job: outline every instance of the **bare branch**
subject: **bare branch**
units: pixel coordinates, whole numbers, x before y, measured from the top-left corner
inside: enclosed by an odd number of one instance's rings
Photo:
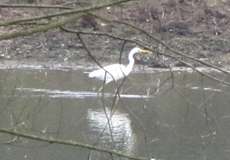
[[[162,41],[153,36],[146,31],[134,25],[124,22],[117,20],[109,20],[103,17],[98,16],[94,14],[88,13],[89,14],[99,19],[112,23],[112,22],[126,25],[134,29],[139,31],[139,32],[143,33],[149,37],[154,40],[158,43],[162,45],[167,49],[175,54],[179,55],[192,60],[209,67],[213,68],[222,72],[226,74],[230,75],[230,72],[221,68],[191,56],[185,54],[176,50],[175,50],[166,44]],[[20,21],[20,23],[22,22],[34,20],[39,20],[41,19],[54,17],[58,16],[62,16],[70,14],[86,12],[97,10],[108,6],[116,5],[122,3],[124,3],[130,1],[134,1],[132,0],[120,0],[122,1],[114,2],[112,3],[99,6],[87,8],[85,9],[79,9],[52,14],[47,16],[33,17],[34,18],[23,19],[15,21],[8,22],[4,23],[6,24],[0,23],[0,27],[2,25],[9,25],[17,23]],[[28,8],[26,7],[41,8],[56,8],[61,8],[62,6],[53,6],[31,5],[0,5],[0,7],[23,7]],[[64,7],[63,5],[64,8],[62,9],[74,9],[71,7]],[[115,37],[106,33],[104,33],[102,34],[106,34],[111,37]],[[116,39],[119,39],[119,37],[116,37]],[[122,39],[123,40],[127,41],[128,40]],[[83,34],[85,33],[80,33]],[[0,39],[1,41],[1,37]]]
[[[70,15],[74,14],[85,13],[91,11],[100,10],[98,9],[104,8],[110,6],[112,6],[127,2],[132,1],[136,1],[134,0],[119,0],[121,1],[117,1],[109,3],[96,6],[92,7],[90,7],[82,9],[76,9],[60,12],[53,14],[49,14],[49,15],[33,17],[20,19],[11,21],[5,22],[0,23],[0,26],[6,26],[18,24],[23,22],[27,22],[32,21],[44,19],[56,17]]]
[[[0,35],[0,40],[5,40],[14,38],[22,36],[26,36],[36,33],[41,32],[45,32],[51,29],[57,28],[70,22],[72,22],[79,18],[80,18],[81,15],[73,15],[75,16],[71,16],[71,17],[60,20],[55,21],[43,26],[35,27],[29,30],[20,31],[16,31],[11,33],[7,33]]]
[[[230,86],[230,83],[224,80],[222,80],[210,75],[198,70],[197,68],[196,68],[190,64],[182,60],[180,60],[180,62],[191,68],[197,72],[201,75],[202,75],[212,80],[219,82],[220,84],[224,84],[228,86]]]
[[[100,36],[105,36],[116,39],[121,40],[127,42],[133,43],[138,45],[144,48],[148,48],[147,49],[152,51],[153,52],[155,51],[141,42],[137,40],[127,39],[129,38],[123,38],[110,33],[100,32],[96,32],[80,31],[68,29],[65,28],[64,30],[67,32],[69,32],[79,34],[95,35]],[[175,57],[175,56],[163,53],[159,53],[161,54],[171,58],[175,59],[180,62],[191,68],[199,73],[204,76],[213,80],[229,86],[230,86],[230,83],[223,80],[221,80],[208,74],[204,73],[200,71],[190,64],[180,59],[180,57]],[[209,67],[212,68],[214,67]],[[219,68],[218,66],[217,68]],[[214,69],[216,69],[215,67]]]
[[[11,135],[20,137],[33,140],[49,143],[52,143],[65,145],[79,147],[91,150],[95,150],[96,151],[110,154],[126,158],[136,160],[147,160],[147,158],[141,157],[135,157],[130,155],[124,154],[120,152],[115,150],[111,150],[94,146],[92,145],[86,144],[71,140],[64,140],[58,139],[51,137],[43,136],[39,136],[31,134],[22,133],[17,131],[13,131],[9,129],[1,128],[0,127],[0,132],[3,133],[9,134]]]

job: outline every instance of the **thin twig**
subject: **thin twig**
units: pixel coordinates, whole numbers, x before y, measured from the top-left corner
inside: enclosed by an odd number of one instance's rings
[[[149,48],[147,48],[145,44],[137,39],[131,39],[118,36],[117,35],[105,32],[99,32],[91,31],[93,32],[86,31],[82,31],[64,28],[62,27],[63,30],[67,32],[72,33],[87,35],[103,36],[105,36],[115,39],[127,42],[138,45],[138,46],[149,49],[150,50],[152,51],[153,50],[148,47]]]
[[[76,33],[78,38],[80,41],[80,42],[87,53],[90,58],[101,68],[103,68],[103,67],[91,53],[90,51],[83,40],[81,36],[81,33]],[[61,27],[62,30],[67,30],[63,27]]]
[[[220,71],[228,75],[230,75],[230,72],[221,68],[211,64],[212,63],[208,63],[197,58],[190,56],[172,48],[162,41],[153,36],[144,30],[133,25],[130,26],[135,27],[135,29],[137,29],[142,32],[146,35],[153,39],[158,43],[162,45],[167,49],[172,52],[176,54],[192,60],[204,65],[215,69]],[[124,24],[128,25],[129,24],[125,22],[122,24]]]
[[[230,83],[224,80],[221,80],[215,77],[205,73],[201,71],[200,71],[192,65],[182,60],[180,60],[180,62],[191,68],[197,72],[201,75],[202,75],[210,79],[218,82],[222,84],[224,84],[228,86],[230,86]]]
[[[124,50],[125,44],[126,46],[126,41],[123,41],[120,51],[119,60],[119,64],[121,64],[122,56],[122,54]]]
[[[204,65],[215,69],[224,73],[228,75],[230,75],[230,72],[221,68],[211,64],[203,61],[199,59],[188,55],[178,51],[172,48],[162,41],[153,36],[146,31],[142,29],[135,25],[133,25],[129,23],[117,20],[110,20],[106,18],[102,17],[99,16],[94,14],[89,14],[97,18],[110,23],[116,23],[125,25],[138,31],[144,34],[158,43],[162,45],[167,49],[175,54],[182,56],[189,59],[197,62]]]
[[[210,75],[198,70],[198,69],[191,64],[187,62],[185,62],[185,61],[180,59],[176,59],[176,58],[170,55],[167,55],[167,56],[177,60],[183,64],[191,68],[195,71],[199,73],[199,74],[204,76],[210,79],[218,82],[222,84],[224,84],[228,86],[230,86],[230,83],[224,80],[221,80],[215,77]],[[211,66],[210,68],[212,68]]]
[[[0,8],[31,8],[46,9],[73,9],[73,7],[68,7],[60,5],[45,5],[41,4],[37,5],[29,4],[0,4]]]
[[[108,71],[104,69],[104,68],[96,59],[91,53],[83,39],[82,40],[81,33],[76,33],[80,41],[88,55],[100,68],[104,70],[105,74],[104,76],[104,80],[106,80],[107,74],[112,77],[113,80],[115,84],[117,84],[115,79],[113,75]],[[64,29],[64,27],[60,27],[63,29]]]

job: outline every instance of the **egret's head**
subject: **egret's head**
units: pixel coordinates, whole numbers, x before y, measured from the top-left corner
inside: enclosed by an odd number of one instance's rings
[[[130,62],[132,60],[133,62],[135,58],[136,60],[136,54],[139,53],[141,54],[152,53],[152,52],[148,50],[142,49],[139,47],[134,47],[130,52],[128,57]]]

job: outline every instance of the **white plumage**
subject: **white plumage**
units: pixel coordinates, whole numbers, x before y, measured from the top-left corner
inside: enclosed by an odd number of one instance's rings
[[[113,81],[116,81],[125,77],[129,75],[133,68],[135,62],[134,57],[135,54],[138,53],[148,53],[151,51],[141,49],[138,47],[134,47],[130,52],[128,57],[129,61],[129,63],[127,66],[120,64],[115,64],[109,65],[97,70],[90,72],[89,75],[90,78],[95,78],[103,81],[107,84]]]
[[[89,72],[89,77],[92,78],[96,78],[100,80],[105,81],[106,85],[107,84],[113,81],[116,81],[123,78],[129,74],[127,71],[125,66],[121,64],[114,64],[104,67],[104,69],[100,69],[93,71],[90,73]]]

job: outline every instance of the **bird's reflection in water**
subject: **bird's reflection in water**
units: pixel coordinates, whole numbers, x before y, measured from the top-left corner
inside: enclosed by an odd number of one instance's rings
[[[133,150],[134,145],[135,141],[135,136],[132,130],[131,126],[131,122],[127,113],[122,113],[118,111],[114,112],[110,119],[110,113],[111,113],[108,108],[104,109],[99,109],[95,110],[91,109],[88,110],[88,118],[90,130],[91,133],[95,133],[97,136],[96,138],[100,144],[103,143],[102,145],[104,146],[108,146],[109,145],[113,147],[113,149],[124,151],[128,153],[132,152]]]

